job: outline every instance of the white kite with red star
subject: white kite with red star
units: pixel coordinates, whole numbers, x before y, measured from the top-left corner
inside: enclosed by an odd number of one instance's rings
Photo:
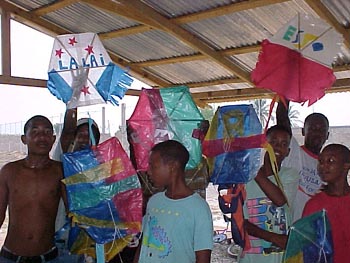
[[[80,106],[84,106],[109,102],[118,106],[118,99],[122,99],[126,91],[131,85],[133,80],[129,74],[114,64],[99,38],[95,33],[82,33],[76,34],[61,35],[56,37],[53,46],[48,75],[49,75],[47,86],[51,93],[68,105],[67,108],[75,108]]]

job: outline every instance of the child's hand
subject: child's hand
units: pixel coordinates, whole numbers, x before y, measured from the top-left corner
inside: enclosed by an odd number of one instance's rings
[[[266,152],[264,156],[264,161],[263,166],[259,169],[262,169],[263,174],[267,177],[273,174],[273,170],[272,170],[270,158],[268,152]]]
[[[288,236],[283,234],[278,234],[274,235],[272,240],[271,241],[273,244],[283,249],[284,250],[286,249],[287,239],[288,241]]]

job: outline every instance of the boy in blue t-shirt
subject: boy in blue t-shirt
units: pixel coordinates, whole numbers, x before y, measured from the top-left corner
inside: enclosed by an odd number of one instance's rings
[[[142,225],[142,238],[141,245],[138,252],[133,262],[148,263],[175,263],[180,262],[193,263],[197,262],[206,263],[210,263],[211,253],[213,246],[213,225],[210,208],[206,202],[198,193],[194,193],[185,183],[185,166],[189,159],[189,154],[186,148],[179,142],[172,140],[167,140],[156,145],[152,148],[149,161],[148,175],[153,185],[158,188],[165,188],[165,191],[153,195],[148,202]]]

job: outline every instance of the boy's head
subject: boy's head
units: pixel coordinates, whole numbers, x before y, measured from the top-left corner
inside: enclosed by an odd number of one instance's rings
[[[266,133],[267,139],[267,140],[271,145],[275,153],[278,165],[280,165],[285,157],[288,156],[290,150],[289,145],[290,145],[291,135],[290,131],[283,126],[279,125],[274,125],[268,129]]]
[[[49,119],[44,116],[40,115],[35,115],[26,122],[24,126],[24,133],[21,137],[22,142],[27,145],[29,153],[44,154],[48,154],[52,147],[56,138],[53,132],[53,126]]]
[[[149,160],[148,174],[152,182],[155,187],[165,187],[172,181],[174,176],[176,176],[180,173],[183,173],[186,165],[189,159],[189,153],[185,147],[179,142],[174,140],[169,140],[157,144],[152,148]]]
[[[322,151],[319,156],[318,167],[318,171],[321,179],[325,182],[329,183],[346,180],[347,175],[350,168],[350,150],[345,146],[341,144],[328,144]]]
[[[91,144],[89,132],[89,118],[81,118],[83,119],[79,119],[77,123],[77,127],[74,136],[74,144],[73,151],[76,151],[81,150],[85,148]],[[100,138],[100,134],[99,129],[95,121],[92,120],[92,129],[93,135],[95,139],[96,145],[98,145]]]
[[[320,113],[312,113],[306,117],[302,131],[302,135],[304,136],[304,144],[306,148],[307,149],[313,153],[317,155],[319,154],[322,147],[328,138],[329,132],[329,122],[326,116]]]

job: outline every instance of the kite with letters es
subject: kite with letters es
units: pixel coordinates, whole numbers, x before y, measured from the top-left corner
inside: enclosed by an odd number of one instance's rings
[[[192,169],[197,168],[201,161],[202,156],[201,143],[199,138],[195,138],[194,134],[199,130],[201,123],[204,119],[193,100],[187,86],[179,86],[159,89],[142,89],[138,102],[133,113],[127,122],[128,135],[128,139],[131,146],[131,150],[137,170],[146,171],[148,167],[148,160],[150,149],[156,144],[163,141],[172,139],[181,142],[190,153],[190,159],[185,169]]]
[[[141,186],[135,170],[132,165],[130,160],[116,137],[114,137],[92,148],[65,154],[63,155],[64,179],[63,181],[66,185],[69,215],[72,218],[73,226],[70,232],[69,243],[70,251],[75,254],[88,254],[96,258],[94,244],[103,244],[105,248],[105,257],[107,261],[109,260],[125,247],[134,236],[139,233],[141,229],[142,211],[142,195]]]
[[[210,180],[213,184],[222,185],[241,183],[247,183],[255,176],[260,164],[260,152],[266,141],[265,134],[262,134],[262,127],[258,118],[252,105],[229,105],[218,108],[213,118],[207,134],[203,142],[203,153],[207,158],[209,166]]]
[[[308,102],[309,106],[324,96],[325,90],[330,88],[336,79],[332,69],[332,63],[338,52],[340,52],[343,41],[342,36],[323,20],[303,14],[299,14],[286,24],[272,37],[263,41],[261,50],[256,67],[252,72],[251,77],[253,82],[257,87],[269,89],[286,98],[291,101],[302,103]]]
[[[108,54],[97,35],[93,33],[83,33],[77,34],[60,35],[55,38],[49,66],[47,87],[53,95],[67,104],[68,108],[104,103],[108,101],[114,105],[118,105],[118,100],[123,98],[127,90],[131,85],[133,81],[130,75],[112,62]]]
[[[333,243],[330,224],[325,210],[323,210],[302,218],[298,220],[291,226],[285,253],[284,254],[282,262],[285,263],[333,263]]]

